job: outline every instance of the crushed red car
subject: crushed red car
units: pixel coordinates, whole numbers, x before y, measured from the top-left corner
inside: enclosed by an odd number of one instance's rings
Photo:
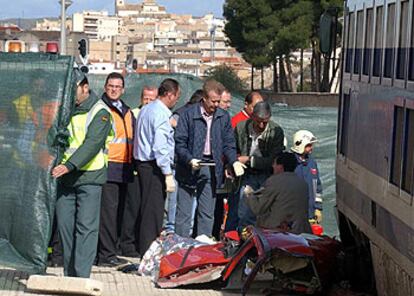
[[[307,294],[312,294],[321,290],[325,285],[331,281],[332,272],[336,267],[336,260],[341,247],[339,242],[326,236],[318,236],[306,234],[297,235],[275,230],[259,229],[249,225],[243,238],[239,242],[237,235],[227,235],[225,241],[216,244],[199,246],[180,250],[161,258],[159,276],[156,282],[159,287],[168,288],[191,284],[210,282],[221,278],[226,285],[226,289],[240,289],[243,295],[246,294],[258,273],[270,272],[273,276],[272,288],[278,290],[287,290]]]

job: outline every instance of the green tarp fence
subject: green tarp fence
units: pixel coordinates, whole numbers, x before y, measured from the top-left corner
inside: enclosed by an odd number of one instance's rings
[[[125,76],[125,92],[122,98],[124,102],[132,108],[135,108],[140,105],[140,99],[141,91],[143,86],[151,86],[158,87],[163,80],[167,78],[173,78],[179,82],[181,90],[181,96],[175,108],[178,108],[187,102],[195,91],[202,88],[203,82],[201,79],[191,75],[183,74],[138,74],[132,73]],[[90,86],[98,95],[103,94],[106,75],[88,75]],[[239,112],[242,108],[244,100],[240,95],[232,93],[233,98],[232,105],[230,112],[232,114]]]
[[[197,89],[201,88],[203,83],[199,78],[184,74],[138,74],[132,73],[125,76],[125,92],[121,99],[132,108],[137,108],[140,104],[140,99],[141,91],[143,86],[152,86],[157,88],[164,79],[169,78],[173,78],[179,82],[181,89],[181,94],[180,99],[176,106],[177,107],[184,105],[185,103]],[[88,78],[90,83],[90,87],[99,95],[103,94],[106,75],[89,75]]]
[[[28,272],[38,273],[45,271],[47,260],[47,249],[55,205],[56,189],[56,182],[50,177],[50,170],[62,153],[63,149],[61,145],[64,128],[68,123],[73,103],[73,95],[74,85],[72,79],[73,58],[54,55],[40,54],[18,54],[0,53],[0,215],[0,265],[11,267]]]
[[[50,175],[51,170],[59,161],[64,151],[66,128],[74,106],[75,86],[73,71],[74,61],[72,57],[32,53],[20,54],[0,53],[0,226],[0,266],[5,266],[32,273],[44,273],[47,265],[47,249],[51,233],[56,197],[56,182]],[[133,73],[125,76],[125,92],[123,99],[132,109],[140,105],[140,95],[142,87],[146,85],[158,87],[164,78],[174,78],[179,82],[182,94],[176,108],[185,104],[196,90],[202,87],[202,79],[183,74],[147,74],[141,75]],[[91,87],[98,95],[102,95],[106,75],[88,75]],[[239,110],[242,104],[240,100],[232,110]]]

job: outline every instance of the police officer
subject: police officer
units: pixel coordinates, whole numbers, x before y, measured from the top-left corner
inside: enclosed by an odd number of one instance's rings
[[[89,278],[92,265],[96,255],[98,238],[100,205],[102,190],[102,185],[106,182],[107,158],[105,153],[106,147],[110,140],[111,126],[111,118],[110,111],[106,104],[93,93],[89,91],[88,79],[75,69],[77,78],[76,106],[68,127],[69,133],[69,146],[64,154],[62,162],[52,170],[52,176],[59,179],[56,211],[59,233],[62,239],[64,262],[64,276]]]

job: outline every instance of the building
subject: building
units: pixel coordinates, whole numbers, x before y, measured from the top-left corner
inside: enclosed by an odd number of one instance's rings
[[[118,68],[122,68],[127,67],[128,62],[131,60],[132,50],[129,46],[129,40],[127,36],[113,36],[111,42],[111,49],[112,47],[111,56],[111,61],[115,62],[116,67]]]
[[[115,12],[117,16],[122,17],[131,17],[129,16],[142,17],[147,19],[150,18],[164,18],[167,14],[165,7],[157,4],[155,0],[145,0],[141,3],[135,4],[130,4],[123,0],[115,0]]]
[[[50,18],[44,18],[41,20],[36,21],[36,25],[35,26],[32,30],[37,31],[60,31],[61,29],[61,23],[60,19]],[[73,25],[72,19],[68,18],[67,19],[65,24],[67,32],[72,31],[72,23]]]
[[[74,13],[72,19],[73,24],[72,27],[74,32],[84,32],[87,36],[89,40],[110,41],[113,36],[117,36],[121,33],[122,21],[119,17],[113,16],[109,16],[107,11],[84,11],[81,13]]]
[[[198,43],[198,47],[200,48],[203,57],[225,57],[229,56],[229,52],[232,48],[227,46],[225,38],[221,37],[217,37],[209,36],[207,37],[202,37],[197,39]]]

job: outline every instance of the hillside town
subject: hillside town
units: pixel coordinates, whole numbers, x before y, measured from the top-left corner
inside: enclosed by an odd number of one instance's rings
[[[198,17],[190,15],[181,15],[169,13],[165,7],[157,4],[156,0],[144,0],[134,4],[123,0],[114,0],[115,14],[111,15],[108,11],[84,11],[76,12],[66,18],[66,53],[77,57],[77,62],[87,64],[91,73],[107,73],[111,71],[124,69],[133,70],[139,73],[185,73],[197,76],[204,76],[207,70],[215,65],[225,64],[233,68],[242,78],[249,75],[250,67],[233,48],[227,45],[224,30],[224,19],[218,18],[211,14]],[[44,18],[39,20],[29,29],[21,29],[18,24],[4,23],[0,26],[0,51],[41,52],[58,52],[60,36],[60,18]],[[87,48],[87,61],[81,59],[79,55],[79,43],[80,39],[85,39]]]

